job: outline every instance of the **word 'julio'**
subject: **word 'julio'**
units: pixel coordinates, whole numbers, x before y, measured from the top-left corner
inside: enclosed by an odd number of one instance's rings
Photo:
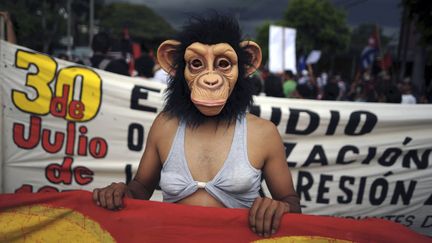
[[[49,153],[58,153],[63,147],[65,144],[65,154],[72,156],[75,154],[75,140],[77,135],[75,122],[68,121],[67,123],[66,132],[56,131],[52,140],[52,130],[46,128],[42,129],[42,118],[35,116],[31,116],[28,131],[28,135],[25,139],[25,124],[17,123],[13,123],[13,142],[19,147],[25,149],[34,149],[41,141],[42,148]],[[108,149],[108,144],[102,137],[95,137],[90,139],[85,135],[88,130],[86,126],[80,126],[76,154],[82,156],[87,156],[87,150],[93,158],[103,158],[106,156]]]

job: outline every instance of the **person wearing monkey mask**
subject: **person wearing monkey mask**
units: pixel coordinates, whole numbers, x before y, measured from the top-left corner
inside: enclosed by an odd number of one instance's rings
[[[158,184],[162,190],[164,202],[214,207],[249,208],[249,228],[260,236],[270,236],[278,230],[283,213],[301,213],[299,198],[294,189],[291,174],[286,162],[284,145],[275,125],[269,121],[247,113],[253,102],[253,88],[246,78],[259,67],[262,58],[260,46],[251,41],[242,41],[238,23],[231,17],[215,14],[206,18],[194,17],[178,35],[176,39],[163,42],[158,49],[157,56],[161,67],[170,74],[171,78],[167,88],[164,108],[154,121],[148,135],[146,146],[137,172],[130,184],[114,183],[104,188],[95,189],[93,193],[94,201],[100,206],[108,209],[115,210],[123,207],[122,197],[127,197],[148,200]],[[260,197],[261,176],[265,179],[272,198]]]

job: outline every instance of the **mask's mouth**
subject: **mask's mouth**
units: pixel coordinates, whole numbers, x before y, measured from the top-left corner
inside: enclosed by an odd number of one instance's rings
[[[209,107],[217,107],[222,106],[224,105],[226,101],[225,99],[213,100],[202,100],[191,98],[192,102],[196,105],[204,106]]]

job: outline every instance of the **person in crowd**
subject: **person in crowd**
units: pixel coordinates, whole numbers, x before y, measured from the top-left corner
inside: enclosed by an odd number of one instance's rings
[[[327,72],[322,72],[316,79],[316,83],[318,91],[318,94],[317,99],[322,99],[322,98],[324,94],[324,90],[325,86],[329,83],[328,76]]]
[[[417,102],[417,100],[413,93],[413,88],[411,82],[411,80],[407,78],[408,79],[404,79],[400,85],[400,90],[402,94],[401,104],[416,104]]]
[[[344,100],[346,99],[346,95],[347,87],[346,82],[343,80],[341,75],[339,74],[338,74],[334,76],[334,78],[338,86],[339,92],[338,96],[336,100]]]
[[[302,85],[307,83],[309,80],[310,79],[308,70],[304,69],[301,72],[301,74],[297,81],[298,85]]]
[[[421,94],[418,100],[418,103],[427,104],[432,102],[432,80],[429,80],[429,81],[428,85],[427,85],[425,90],[422,95]]]
[[[297,82],[295,80],[293,72],[290,70],[286,70],[284,73],[284,77],[283,90],[285,97],[289,98],[293,98],[295,95],[296,90],[297,86]]]
[[[375,78],[374,76],[370,74],[371,73],[367,71],[362,74],[357,75],[355,79],[352,83],[350,87],[350,91],[348,92],[347,96],[350,101],[361,102],[378,102],[377,93],[375,89]]]
[[[93,55],[88,59],[84,59],[79,63],[89,66],[100,69],[119,74],[123,75],[130,76],[129,71],[129,67],[126,61],[122,58],[113,58],[108,54],[111,48],[112,44],[112,40],[108,33],[100,32],[94,36],[92,42],[91,46],[93,51]]]
[[[307,70],[303,70],[302,73],[302,77],[298,80],[297,91],[299,98],[308,99],[317,99],[319,92],[314,75],[313,74],[312,69],[310,65],[308,65],[309,69],[309,71]]]
[[[340,96],[340,91],[339,87],[338,82],[339,81],[337,76],[333,76],[335,77],[330,78],[329,82],[325,83],[327,84],[322,87],[322,100],[338,100]]]
[[[70,61],[69,56],[65,53],[61,53],[57,55],[57,58],[67,61]]]
[[[266,96],[273,97],[285,97],[284,92],[283,94],[282,78],[279,76],[270,72],[267,68],[264,68],[261,73],[262,78],[264,81],[264,92]]]
[[[154,79],[161,83],[165,84],[169,84],[168,83],[170,79],[170,75],[164,70],[161,67],[157,62],[154,67]]]
[[[401,103],[401,97],[402,97],[401,93],[399,89],[394,83],[391,79],[390,74],[389,76],[386,72],[382,72],[376,80],[375,91],[376,89],[377,98],[377,102],[386,103]]]
[[[153,59],[149,54],[145,53],[143,53],[139,58],[135,59],[135,68],[138,77],[145,78],[149,79],[154,77],[154,73],[153,72],[155,63]]]
[[[253,91],[253,95],[260,95],[262,91],[263,93],[263,88],[262,81],[260,77],[260,75],[257,71],[248,77],[246,78],[250,81]]]
[[[6,11],[0,11],[0,18],[3,18],[4,22],[6,26],[6,40],[11,43],[14,44],[16,44],[16,36],[12,19],[11,20],[10,14]]]

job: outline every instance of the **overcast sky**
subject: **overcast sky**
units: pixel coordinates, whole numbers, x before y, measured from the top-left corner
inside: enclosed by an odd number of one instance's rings
[[[285,10],[289,0],[195,0],[107,0],[107,2],[120,1],[138,4],[144,4],[166,19],[174,28],[179,28],[185,21],[189,13],[199,13],[210,9],[214,9],[220,11],[227,11],[236,13],[243,31],[246,36],[254,37],[256,28],[266,21],[274,21],[282,19]],[[351,28],[363,23],[376,23],[382,27],[386,35],[397,35],[399,29],[401,16],[401,10],[399,7],[400,0],[331,0],[335,6],[344,9],[347,13],[347,21]]]

